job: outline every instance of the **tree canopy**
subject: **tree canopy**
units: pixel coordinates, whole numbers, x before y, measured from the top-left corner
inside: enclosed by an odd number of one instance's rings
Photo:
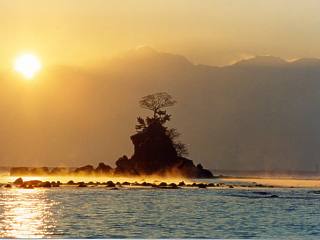
[[[142,108],[147,109],[153,111],[154,115],[154,117],[157,117],[157,115],[163,115],[163,110],[161,109],[166,108],[172,106],[175,104],[176,104],[176,100],[174,100],[172,96],[165,92],[160,92],[158,93],[152,94],[142,97],[142,98],[139,103]]]
[[[158,92],[160,93],[151,94],[143,97],[139,102],[140,106],[145,109],[151,110],[153,112],[153,116],[144,118],[140,117],[137,118],[136,131],[141,132],[146,131],[154,122],[161,125],[163,130],[167,136],[171,141],[176,151],[178,156],[188,155],[188,151],[186,145],[177,140],[180,135],[175,128],[168,128],[163,125],[171,119],[171,115],[166,112],[165,108],[173,106],[177,102],[172,96],[165,92]]]

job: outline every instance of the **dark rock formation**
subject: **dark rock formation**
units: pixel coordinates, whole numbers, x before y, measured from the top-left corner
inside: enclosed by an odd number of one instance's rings
[[[92,165],[88,165],[74,169],[61,167],[55,167],[51,169],[47,167],[32,168],[22,167],[14,167],[10,169],[10,175],[13,176],[45,176],[49,175],[62,176],[76,174],[74,175],[81,174],[92,175],[90,174],[99,175],[109,175],[113,173],[113,169],[109,166],[101,162],[97,167],[98,168],[94,168]]]
[[[198,186],[198,188],[206,188],[207,186],[207,185],[203,183],[199,183]]]
[[[86,186],[88,185],[83,182],[79,182],[78,185],[78,187],[88,187]]]
[[[115,174],[124,175],[124,174],[131,175],[149,175],[153,174],[162,175],[178,175],[191,178],[209,178],[213,177],[212,173],[208,170],[204,169],[200,163],[196,167],[192,160],[178,156],[177,152],[171,139],[168,135],[164,126],[157,121],[154,121],[154,123],[150,124],[147,128],[130,137],[134,146],[134,154],[129,160],[127,156],[121,157],[116,163]]]
[[[40,187],[47,188],[51,188],[52,186],[52,184],[48,181],[44,182],[43,182],[38,185]]]
[[[113,188],[116,186],[112,181],[108,181],[106,184],[106,187]]]
[[[32,180],[28,181],[24,181],[23,184],[19,185],[24,188],[31,189],[35,187],[39,187],[40,184],[42,184],[42,181],[38,180]]]
[[[15,185],[19,185],[23,184],[23,179],[21,178],[17,178],[14,182]]]
[[[185,186],[185,185],[184,181],[180,181],[182,182],[179,182],[178,186]]]
[[[138,171],[136,170],[132,161],[131,162],[125,154],[124,156],[120,157],[116,162],[116,168],[114,173],[116,174],[114,175],[139,175]]]
[[[99,163],[98,167],[94,170],[95,174],[102,175],[106,175],[112,173],[112,169],[113,170],[110,166],[105,164],[102,162],[100,163]]]
[[[60,187],[61,184],[60,181],[54,182],[56,181],[52,181],[51,184],[52,187]]]

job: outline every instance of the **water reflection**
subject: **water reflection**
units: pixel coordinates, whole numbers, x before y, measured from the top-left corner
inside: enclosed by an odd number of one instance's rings
[[[0,238],[39,238],[55,234],[55,228],[56,224],[52,207],[57,204],[47,198],[48,191],[41,189],[12,189],[0,192]]]

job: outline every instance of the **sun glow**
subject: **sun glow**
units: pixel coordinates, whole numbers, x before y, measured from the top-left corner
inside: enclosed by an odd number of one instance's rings
[[[25,78],[29,80],[32,79],[35,75],[37,73],[41,70],[42,66],[41,62],[40,62],[39,58],[32,54],[24,54],[22,55],[17,57],[14,63],[14,69],[19,73]]]

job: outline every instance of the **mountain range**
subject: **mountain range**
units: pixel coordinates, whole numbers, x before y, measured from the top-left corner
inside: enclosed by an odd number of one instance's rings
[[[168,110],[172,115],[170,126],[176,127],[182,134],[181,140],[189,146],[190,156],[196,163],[200,162],[212,169],[249,170],[296,170],[317,171],[320,157],[320,60],[315,58],[290,61],[271,56],[258,56],[240,61],[231,65],[220,67],[194,64],[183,56],[160,52],[148,47],[140,47],[115,58],[85,68],[65,66],[53,67],[43,72],[34,84],[27,85],[11,74],[5,74],[0,83],[0,153],[1,165],[26,165],[77,166],[88,163],[94,164],[101,161],[111,164],[124,154],[131,155],[132,148],[129,136],[134,133],[135,118],[139,115],[145,116],[149,113],[139,108],[138,102],[141,97],[154,92],[166,91],[177,99],[178,104]]]

